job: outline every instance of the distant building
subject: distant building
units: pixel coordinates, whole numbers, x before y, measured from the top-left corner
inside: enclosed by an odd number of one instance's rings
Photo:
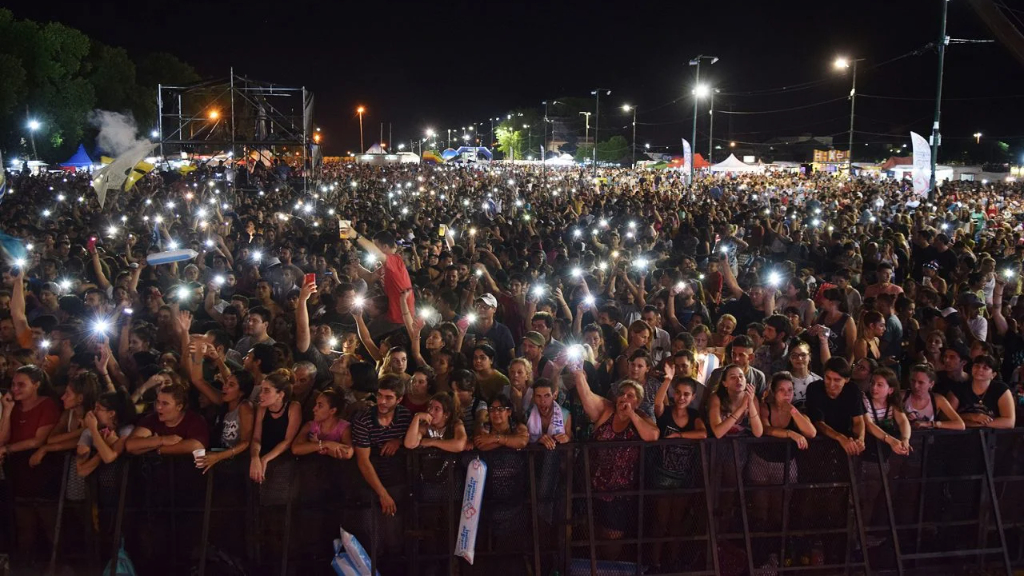
[[[804,135],[777,137],[755,146],[757,156],[768,161],[784,161],[804,163],[813,162],[815,150],[828,150],[833,148],[833,138],[829,136],[815,136],[808,134]]]

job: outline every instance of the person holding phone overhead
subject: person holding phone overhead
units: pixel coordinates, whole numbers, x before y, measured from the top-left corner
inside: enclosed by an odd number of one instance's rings
[[[375,234],[372,240],[362,235],[352,227],[351,222],[340,220],[339,225],[339,235],[344,239],[354,240],[357,245],[382,263],[384,291],[388,298],[388,309],[384,319],[391,325],[386,332],[404,327],[400,302],[404,291],[409,310],[415,310],[415,299],[411,290],[412,284],[405,262],[397,252],[397,243],[395,238],[389,231],[381,231]],[[361,265],[356,265],[357,272],[362,279],[371,282],[375,273],[368,270]]]

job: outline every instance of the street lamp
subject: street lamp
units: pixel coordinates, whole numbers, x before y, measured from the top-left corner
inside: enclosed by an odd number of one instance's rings
[[[623,111],[627,113],[631,111],[633,112],[632,127],[632,143],[631,147],[632,153],[632,165],[636,166],[635,165],[636,139],[636,107],[626,104],[622,106]]]
[[[841,70],[849,68],[852,68],[852,87],[850,93],[850,99],[851,103],[850,112],[850,122],[848,146],[848,168],[849,178],[853,177],[852,161],[855,109],[856,81],[857,63],[865,59],[851,59],[844,57],[837,57],[834,63],[834,67]]]
[[[34,133],[41,128],[41,123],[37,120],[31,118],[28,122],[27,126],[30,132],[30,138],[33,150],[33,158],[38,159],[35,141],[34,138]]]
[[[362,106],[358,106],[356,111],[359,117],[360,137],[360,150],[361,152],[365,151],[364,145],[363,132],[363,115],[366,109]]]
[[[700,54],[689,62],[689,66],[696,66],[696,74],[695,78],[693,124],[691,142],[692,147],[690,165],[690,182],[692,183],[695,174],[693,157],[696,155],[696,135],[697,115],[698,101],[701,96],[700,71],[700,65],[703,60],[709,60],[712,65],[716,63],[719,59],[717,57]],[[704,87],[705,91],[708,88]]]
[[[978,144],[980,144],[980,138],[982,137],[982,133],[981,132],[977,132],[972,135],[975,137],[977,145]]]
[[[532,125],[528,124],[523,124],[523,128],[528,130],[528,140],[527,149],[529,152],[532,148]]]
[[[593,172],[596,176],[597,160],[596,162],[597,154],[596,145],[599,138],[599,104],[600,94],[603,90],[606,95],[610,95],[610,89],[600,88],[593,89],[591,94],[595,96],[596,105],[595,106],[595,138],[593,152],[593,160],[594,164],[593,168]]]
[[[208,116],[210,120],[214,120],[215,121],[219,119],[220,115],[219,111],[215,109],[214,109],[209,112]]]
[[[585,141],[589,141],[589,118],[592,113],[590,112],[579,112],[579,114],[585,116]],[[595,156],[595,162],[596,160],[596,154]],[[596,151],[596,144],[595,149]]]

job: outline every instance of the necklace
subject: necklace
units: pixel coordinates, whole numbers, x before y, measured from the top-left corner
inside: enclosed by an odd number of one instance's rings
[[[281,408],[276,411],[273,410],[269,408],[267,409],[270,414],[275,416],[279,414],[284,411],[287,406],[287,404],[283,404]]]

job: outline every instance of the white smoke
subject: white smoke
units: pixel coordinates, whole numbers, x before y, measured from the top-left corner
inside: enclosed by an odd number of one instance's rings
[[[136,147],[149,142],[147,139],[138,137],[138,128],[132,116],[110,111],[94,110],[88,117],[88,122],[99,130],[97,140],[98,148],[110,156],[115,157]]]

